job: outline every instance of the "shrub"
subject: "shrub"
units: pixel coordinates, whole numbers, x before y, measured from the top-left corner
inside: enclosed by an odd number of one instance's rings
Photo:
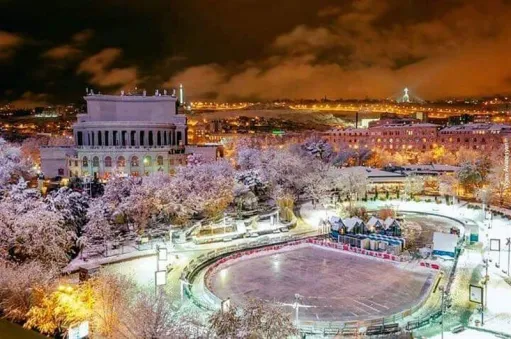
[[[27,314],[30,309],[33,305],[34,299],[34,293],[47,291],[51,288],[53,279],[57,273],[54,270],[45,268],[35,261],[20,265],[7,265],[1,269],[0,280],[0,309],[6,318],[18,322],[22,322],[26,320]],[[4,265],[0,261],[0,266]]]

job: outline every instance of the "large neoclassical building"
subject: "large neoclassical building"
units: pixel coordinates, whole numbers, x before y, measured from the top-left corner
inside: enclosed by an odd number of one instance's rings
[[[87,114],[78,114],[77,121],[73,127],[75,146],[69,147],[41,147],[41,170],[46,177],[69,177],[73,176],[107,178],[114,172],[126,175],[139,176],[158,171],[171,172],[174,166],[186,164],[187,158],[190,154],[200,154],[207,160],[214,160],[221,155],[221,150],[216,146],[187,145],[187,117],[178,113],[175,96],[157,93],[153,96],[139,95],[110,95],[90,94],[84,97],[87,103]]]

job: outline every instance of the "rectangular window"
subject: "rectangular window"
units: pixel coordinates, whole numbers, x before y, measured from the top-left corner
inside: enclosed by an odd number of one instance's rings
[[[118,146],[118,133],[117,131],[113,131],[113,146]]]
[[[104,145],[107,146],[109,146],[109,131],[105,131],[105,141]]]
[[[144,131],[140,131],[140,136],[139,138],[140,146],[145,146],[145,133]]]
[[[83,144],[83,133],[80,131],[78,131],[77,134],[77,142],[78,146],[82,146]]]
[[[153,146],[154,145],[153,138],[153,132],[151,131],[150,130],[148,135],[149,139],[149,146]]]

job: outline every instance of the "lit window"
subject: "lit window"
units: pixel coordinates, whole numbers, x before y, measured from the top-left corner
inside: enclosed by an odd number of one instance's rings
[[[150,156],[145,156],[143,160],[144,166],[151,166],[152,164],[152,160]]]

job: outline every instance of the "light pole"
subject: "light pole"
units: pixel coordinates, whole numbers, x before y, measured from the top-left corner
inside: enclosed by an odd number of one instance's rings
[[[440,286],[439,288],[442,294],[441,295],[441,338],[443,339],[444,337],[444,314],[447,308],[449,308],[451,300],[447,290],[446,291],[445,286]]]
[[[300,294],[296,293],[295,296],[295,302],[293,306],[295,309],[295,325],[298,329],[299,321],[299,310],[300,306],[301,306],[299,302],[302,298],[302,297]]]
[[[510,275],[510,267],[511,249],[511,237],[507,237],[509,238],[506,238],[506,244],[508,247],[508,257],[507,270],[508,278]]]
[[[484,299],[484,303],[482,304],[483,310],[486,308],[487,308],[487,299],[488,301],[487,294],[488,289],[487,285],[489,280],[488,270],[489,266],[489,260],[487,257],[484,261],[485,267],[485,276],[483,281],[484,287],[484,294],[485,292]]]

